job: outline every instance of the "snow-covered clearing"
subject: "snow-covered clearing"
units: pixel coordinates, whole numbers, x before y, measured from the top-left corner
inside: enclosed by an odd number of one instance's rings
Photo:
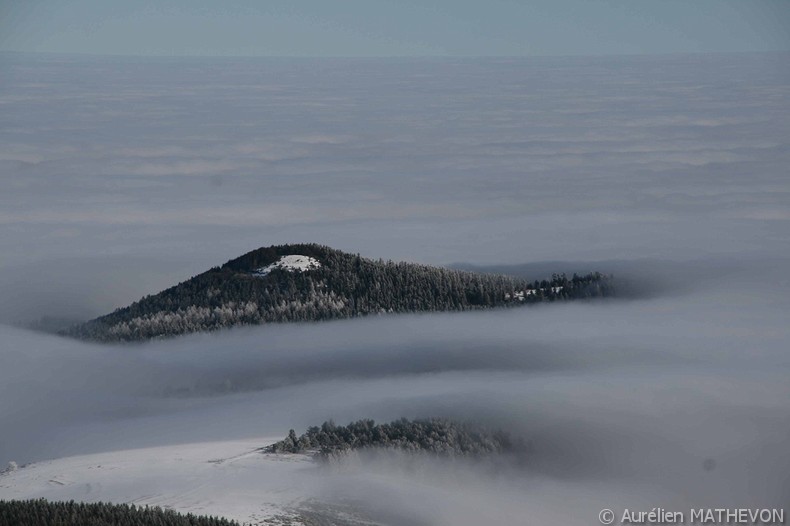
[[[154,506],[205,515],[223,516],[248,524],[262,524],[265,518],[273,521],[275,517],[294,516],[288,510],[298,506],[305,496],[302,479],[313,466],[307,455],[263,454],[258,449],[277,440],[270,438],[197,443],[110,452],[70,457],[34,463],[0,475],[0,500],[45,498],[49,500],[104,501]]]
[[[321,263],[313,257],[301,255],[287,255],[281,257],[279,260],[267,266],[258,268],[253,271],[254,275],[263,277],[269,274],[272,270],[279,269],[286,270],[292,272],[302,272],[319,268],[321,267]]]

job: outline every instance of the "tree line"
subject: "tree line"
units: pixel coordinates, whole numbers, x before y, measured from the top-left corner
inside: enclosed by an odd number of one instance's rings
[[[378,448],[417,452],[427,452],[441,456],[460,457],[475,457],[494,454],[515,452],[523,449],[524,445],[519,441],[512,439],[508,433],[500,430],[493,431],[466,423],[440,418],[411,420],[403,418],[389,423],[379,424],[366,418],[341,427],[330,420],[321,425],[308,428],[304,434],[297,436],[293,428],[285,439],[265,448],[269,453],[298,453],[313,452],[320,458],[331,458],[353,450]]]
[[[240,526],[237,522],[222,518],[178,513],[171,510],[164,510],[158,507],[141,507],[126,504],[96,503],[89,503],[70,501],[51,502],[44,499],[0,501],[0,526],[172,526]]]

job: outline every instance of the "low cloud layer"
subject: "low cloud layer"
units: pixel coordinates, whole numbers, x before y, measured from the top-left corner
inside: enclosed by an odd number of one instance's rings
[[[0,62],[0,322],[23,322],[41,316],[95,317],[262,245],[315,241],[369,257],[434,263],[514,264],[547,261],[696,260],[790,258],[790,201],[786,173],[790,157],[790,76],[782,53],[653,57],[406,60],[149,59],[2,54]],[[77,294],[59,294],[79,283]]]
[[[789,244],[787,181],[790,85],[785,54],[495,60],[189,60],[68,57],[5,54],[0,59],[0,137],[0,266],[22,266],[55,258],[113,255],[150,258],[201,258],[216,264],[258,246],[291,241],[316,241],[369,256],[439,263],[458,261],[485,263],[649,257],[683,259],[748,252],[771,253]]]
[[[192,441],[282,435],[327,420],[446,416],[507,428],[532,444],[529,463],[496,470],[441,463],[416,473],[384,460],[316,474],[304,488],[319,500],[351,501],[394,524],[594,523],[599,509],[779,506],[789,497],[786,439],[790,434],[788,299],[790,115],[790,85],[785,54],[740,55],[500,60],[188,60],[1,55],[0,69],[0,323],[27,321],[43,316],[87,318],[112,310],[259,246],[290,242],[319,242],[362,255],[442,264],[469,263],[540,279],[552,271],[612,271],[640,293],[637,299],[552,305],[479,313],[384,317],[310,325],[266,326],[129,346],[92,345],[0,325],[0,461],[28,462],[65,455]]]
[[[0,416],[4,428],[0,458],[21,462],[71,454],[161,444],[261,436],[283,436],[290,427],[300,431],[331,418],[342,424],[353,419],[446,416],[503,428],[528,441],[531,453],[526,464],[492,469],[477,465],[444,464],[414,471],[394,461],[352,464],[330,472],[318,470],[305,483],[306,492],[327,502],[350,502],[372,514],[402,524],[476,524],[485,517],[505,520],[531,512],[541,522],[588,523],[602,507],[772,506],[780,506],[789,494],[784,438],[790,431],[790,388],[786,382],[788,287],[781,270],[756,267],[736,280],[709,268],[711,280],[685,292],[650,299],[549,305],[476,313],[384,317],[296,326],[265,326],[138,345],[112,346],[94,345],[3,327],[0,382],[3,388]]]

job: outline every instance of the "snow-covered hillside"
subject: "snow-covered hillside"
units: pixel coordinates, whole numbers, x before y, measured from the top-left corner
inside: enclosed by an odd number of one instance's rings
[[[0,500],[45,498],[49,500],[104,501],[154,506],[203,515],[221,516],[252,525],[262,524],[273,525],[281,523],[300,524],[293,510],[306,498],[304,488],[313,465],[305,454],[262,454],[258,448],[276,441],[270,439],[198,443],[101,453],[34,463],[0,475]]]
[[[302,272],[314,269],[320,268],[321,264],[318,260],[310,256],[298,255],[285,255],[275,262],[267,266],[255,269],[252,274],[262,277],[268,275],[272,270],[279,269],[286,270],[292,272]]]

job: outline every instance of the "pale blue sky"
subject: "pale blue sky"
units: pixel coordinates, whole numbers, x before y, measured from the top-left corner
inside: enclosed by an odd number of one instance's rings
[[[310,0],[228,1],[180,0],[160,1],[74,0],[0,0],[0,50],[10,51],[142,55],[333,56],[511,56],[765,51],[790,49],[790,0],[494,0],[480,1],[458,0]]]

